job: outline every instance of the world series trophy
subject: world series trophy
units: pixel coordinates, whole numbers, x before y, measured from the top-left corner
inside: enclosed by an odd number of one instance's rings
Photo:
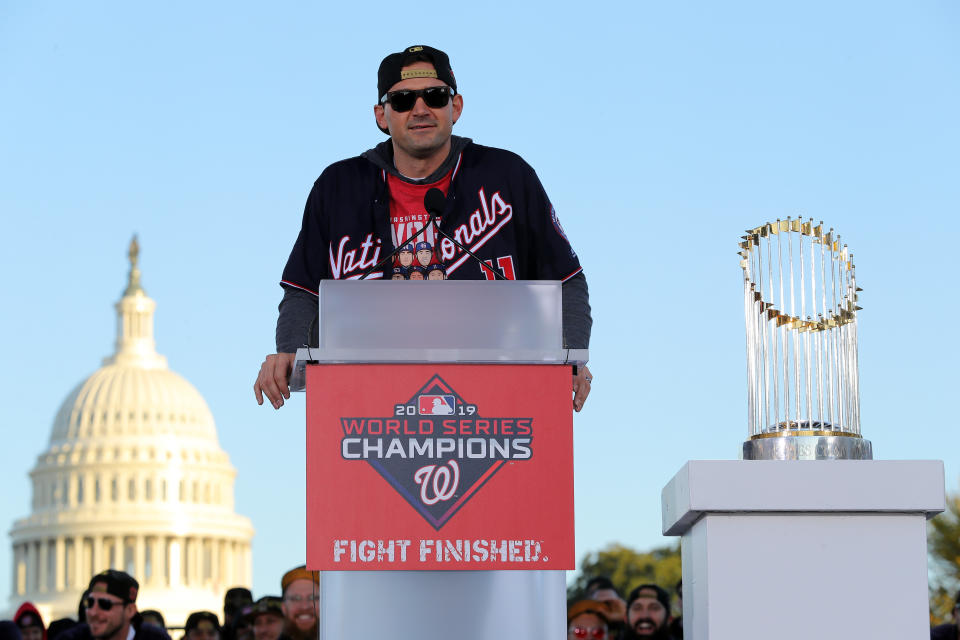
[[[749,439],[743,444],[742,455],[744,460],[812,460],[835,459],[872,460],[872,445],[860,433],[857,342],[858,291],[852,254],[832,228],[825,232],[823,223],[787,218],[749,230],[740,243],[740,264],[743,270],[748,384],[748,411]]]
[[[926,521],[945,509],[944,466],[940,460],[873,460],[871,443],[861,437],[857,352],[857,283],[852,253],[835,232],[809,220],[787,218],[748,230],[739,245],[746,324],[749,435],[738,460],[688,460],[662,490],[663,535],[681,537],[684,636],[698,640],[767,640],[928,637]],[[809,616],[797,613],[800,594],[819,594]]]

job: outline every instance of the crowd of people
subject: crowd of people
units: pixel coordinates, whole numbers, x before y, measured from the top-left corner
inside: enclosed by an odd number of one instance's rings
[[[592,579],[586,585],[583,599],[571,601],[568,605],[567,616],[567,640],[630,640],[641,639],[664,640],[683,640],[683,630],[681,617],[682,605],[682,583],[678,582],[675,588],[677,607],[673,609],[671,594],[661,586],[654,584],[641,584],[630,591],[625,600],[608,577],[599,576]]]
[[[667,590],[656,584],[643,584],[634,588],[624,599],[607,577],[596,577],[589,581],[584,590],[584,598],[569,601],[567,611],[567,640],[635,640],[640,639],[667,640],[683,640],[682,612],[682,582],[678,582],[674,591],[676,607],[671,606],[671,595]],[[953,622],[934,626],[931,630],[931,640],[960,640],[960,593],[958,591],[952,613]]]
[[[318,640],[320,618],[319,573],[299,566],[285,573],[280,581],[280,595],[265,595],[254,601],[250,589],[242,587],[231,588],[226,593],[221,614],[209,611],[192,611],[182,627],[168,627],[161,612],[153,609],[139,610],[137,602],[139,584],[135,578],[124,572],[112,569],[94,575],[80,601],[76,618],[61,618],[45,624],[37,608],[30,602],[22,603],[11,620],[0,621],[0,640]],[[682,640],[682,583],[678,582],[672,592],[656,584],[642,584],[634,588],[624,597],[608,577],[598,576],[588,581],[581,599],[570,600],[567,609],[567,640]],[[954,623],[932,628],[932,640],[960,640],[960,627]],[[953,614],[955,620],[960,620],[960,596],[959,592]]]
[[[316,640],[319,635],[319,573],[300,567],[289,570],[281,579],[279,596],[266,594],[255,601],[249,588],[235,587],[226,592],[222,614],[198,610],[189,614],[182,629],[168,627],[162,612],[152,609],[139,610],[137,600],[140,585],[134,577],[124,572],[112,569],[94,575],[80,601],[76,618],[57,619],[46,625],[36,607],[30,602],[22,603],[12,620],[0,621],[0,640]]]

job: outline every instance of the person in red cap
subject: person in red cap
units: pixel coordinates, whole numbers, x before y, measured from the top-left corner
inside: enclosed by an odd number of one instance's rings
[[[46,630],[42,618],[34,605],[29,602],[24,602],[18,609],[13,619],[19,628],[22,636],[22,640],[46,640]]]

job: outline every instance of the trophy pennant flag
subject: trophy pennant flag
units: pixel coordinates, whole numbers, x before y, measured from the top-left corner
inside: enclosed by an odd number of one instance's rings
[[[825,232],[823,223],[788,218],[748,230],[739,245],[740,264],[743,270],[747,360],[749,437],[742,447],[743,460],[765,460],[872,459],[872,445],[860,433],[857,340],[858,291],[852,254],[832,228]]]

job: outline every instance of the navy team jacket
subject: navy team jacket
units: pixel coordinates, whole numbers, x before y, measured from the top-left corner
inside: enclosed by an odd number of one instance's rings
[[[455,164],[440,228],[501,272],[520,280],[567,280],[581,271],[581,266],[532,167],[513,152],[470,143],[465,146]],[[301,230],[283,272],[282,284],[317,294],[321,279],[356,279],[394,250],[389,221],[389,195],[385,170],[363,157],[355,157],[330,165],[315,182],[306,203]],[[488,276],[476,262],[447,239],[438,242],[448,279],[484,279]],[[366,277],[381,278],[393,265],[389,263]]]

